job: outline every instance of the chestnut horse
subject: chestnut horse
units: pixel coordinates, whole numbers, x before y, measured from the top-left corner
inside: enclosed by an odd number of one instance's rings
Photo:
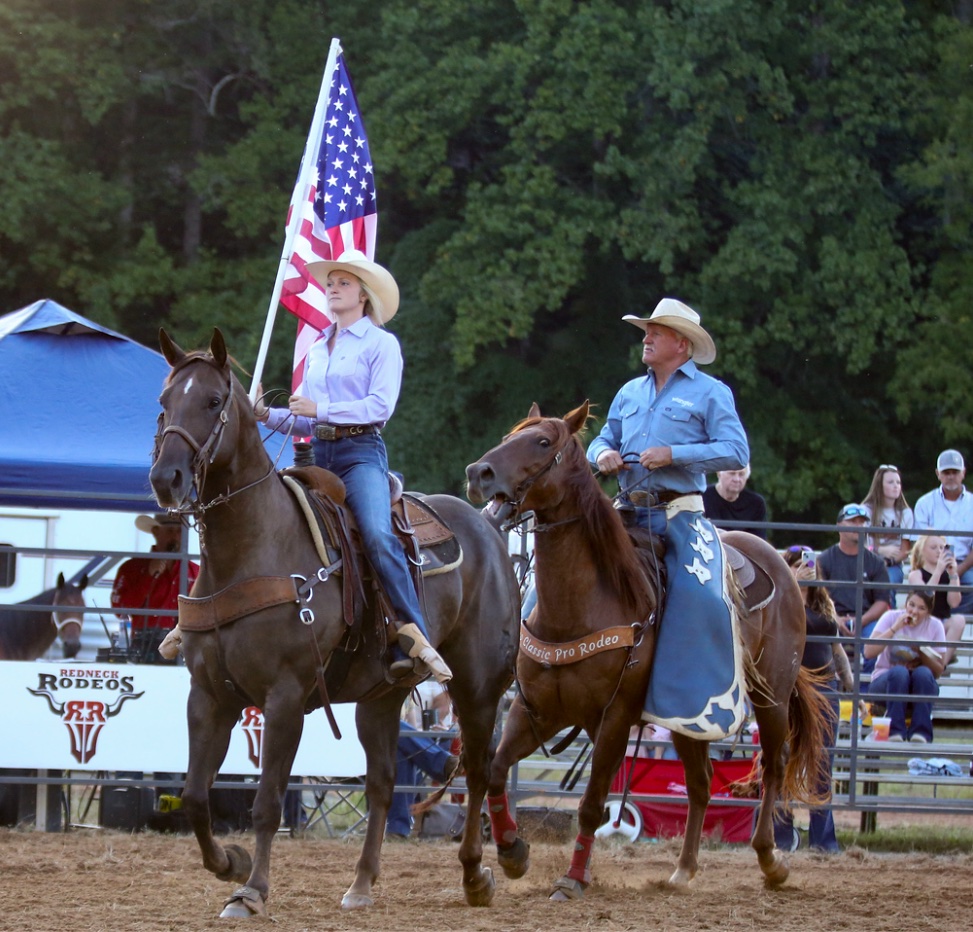
[[[343,586],[351,583],[347,565],[335,576],[323,565],[303,512],[264,449],[248,395],[231,370],[222,334],[215,330],[209,352],[184,352],[162,331],[161,350],[172,367],[160,397],[162,408],[150,481],[160,506],[194,514],[200,537],[201,563],[191,600],[204,600],[226,590],[240,594],[234,607],[242,616],[212,630],[183,630],[182,650],[192,679],[188,701],[189,759],[183,802],[206,868],[221,878],[244,884],[228,901],[222,916],[264,915],[270,887],[271,843],[280,825],[283,798],[302,733],[305,708],[323,705],[318,674],[330,654],[351,654],[350,667],[342,683],[327,687],[333,702],[357,702],[356,722],[367,765],[365,789],[370,817],[354,880],[341,902],[344,909],[371,905],[387,814],[392,798],[401,706],[410,689],[387,684],[379,639],[366,632],[354,650],[336,651],[346,632]],[[495,888],[491,871],[482,867],[480,812],[495,744],[494,733],[499,703],[513,678],[519,608],[519,588],[503,539],[469,503],[450,496],[434,495],[423,498],[452,529],[463,550],[457,568],[426,577],[422,587],[430,638],[455,674],[447,689],[460,721],[469,811],[459,849],[466,899],[473,905],[488,904]],[[219,845],[212,834],[207,793],[221,764],[242,709],[253,704],[264,710],[262,769],[253,807],[255,857],[238,845]],[[293,573],[307,580],[300,593],[305,608],[293,597],[275,599],[270,586],[289,582]]]
[[[57,638],[61,639],[63,658],[69,659],[76,657],[81,647],[81,628],[85,605],[82,593],[88,582],[86,574],[75,584],[67,584],[62,573],[58,575],[56,586],[18,604],[54,605],[53,611],[30,610],[14,607],[0,609],[0,660],[33,660],[42,656]]]
[[[639,724],[653,660],[655,621],[660,597],[655,573],[646,570],[617,510],[594,478],[578,437],[590,414],[587,402],[561,419],[541,417],[537,407],[497,446],[467,468],[468,496],[474,503],[489,502],[536,516],[534,559],[537,607],[525,626],[517,666],[519,691],[508,716],[490,776],[488,799],[499,861],[507,876],[520,877],[528,867],[528,847],[519,837],[504,792],[508,769],[569,725],[584,728],[593,744],[589,782],[578,806],[579,832],[570,869],[555,884],[552,899],[579,897],[590,881],[590,854],[594,833],[603,820],[609,787],[624,758],[631,727]],[[777,589],[768,604],[741,617],[749,696],[759,725],[762,748],[762,800],[752,842],[767,884],[781,884],[789,874],[786,859],[775,846],[772,821],[775,803],[784,797],[816,802],[812,788],[823,758],[825,707],[807,672],[800,665],[806,636],[805,614],[799,588],[785,563],[771,546],[748,533],[730,532],[721,537],[768,571]],[[668,883],[682,888],[697,872],[699,841],[713,773],[706,742],[673,733],[673,743],[685,767],[689,803],[686,830],[678,865]],[[625,648],[591,652],[581,661],[557,666],[555,646],[582,642],[590,647],[627,629],[634,629],[634,643]]]

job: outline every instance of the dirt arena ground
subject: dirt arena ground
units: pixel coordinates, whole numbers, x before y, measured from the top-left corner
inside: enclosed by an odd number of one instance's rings
[[[374,908],[345,914],[339,909],[340,897],[351,881],[361,841],[279,837],[275,843],[270,914],[278,932],[389,932],[406,929],[427,932],[561,932],[641,930],[766,930],[770,932],[852,932],[894,930],[949,932],[973,925],[973,855],[946,856],[871,854],[856,848],[831,858],[801,850],[789,856],[793,874],[779,890],[765,890],[753,853],[745,846],[707,848],[701,854],[701,869],[690,892],[678,894],[663,887],[676,858],[677,842],[599,843],[594,862],[594,882],[584,902],[560,904],[547,901],[550,883],[567,868],[570,845],[534,842],[530,873],[518,881],[507,880],[497,868],[494,849],[487,849],[485,862],[495,868],[498,887],[493,907],[472,909],[464,905],[455,842],[407,841],[387,844]],[[84,829],[56,835],[0,828],[0,862],[4,891],[0,930],[50,932],[145,932],[222,929],[246,923],[268,928],[264,920],[221,920],[216,917],[234,886],[217,880],[203,870],[193,838]]]

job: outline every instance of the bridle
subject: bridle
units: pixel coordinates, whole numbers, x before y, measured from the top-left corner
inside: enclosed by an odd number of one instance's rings
[[[513,509],[511,516],[502,524],[501,529],[505,531],[509,531],[521,528],[528,518],[522,511],[525,497],[534,484],[563,462],[565,445],[573,439],[569,436],[568,440],[557,448],[551,459],[542,466],[534,473],[526,477],[517,487],[514,492],[514,497],[508,501],[508,505]],[[531,530],[535,532],[544,532],[580,520],[581,515],[576,515],[554,522],[534,525]],[[505,440],[511,439],[509,435]]]
[[[193,452],[193,458],[191,466],[196,499],[189,502],[185,509],[191,511],[198,522],[204,512],[259,484],[274,473],[274,463],[264,475],[242,487],[218,495],[207,503],[201,502],[198,497],[205,483],[208,467],[216,460],[229,419],[228,409],[233,398],[232,374],[227,370],[225,376],[226,393],[212,429],[201,445],[189,432],[179,425],[164,425],[165,412],[159,414],[153,462],[157,460],[163,442],[169,434],[175,434],[184,440]],[[222,372],[216,364],[205,356],[190,356],[173,366],[173,372],[177,372],[192,363],[197,362],[205,363]]]
[[[56,607],[51,614],[51,619],[56,631],[56,635],[59,637],[64,627],[70,624],[76,624],[81,628],[84,611],[77,606],[66,606],[64,611],[58,611]],[[59,617],[63,614],[63,618]]]

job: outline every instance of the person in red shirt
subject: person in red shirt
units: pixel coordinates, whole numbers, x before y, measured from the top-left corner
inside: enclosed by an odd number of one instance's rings
[[[138,615],[133,612],[139,608],[154,609],[177,609],[178,602],[181,562],[167,557],[154,556],[127,560],[119,567],[111,594],[112,607],[128,610],[131,615],[133,638],[137,633],[153,628],[167,631],[175,627],[176,616]],[[182,526],[179,518],[165,514],[139,515],[134,522],[139,530],[153,535],[155,543],[151,548],[151,554],[180,552],[182,539]],[[188,566],[188,583],[190,588],[199,574],[199,565],[191,561]]]

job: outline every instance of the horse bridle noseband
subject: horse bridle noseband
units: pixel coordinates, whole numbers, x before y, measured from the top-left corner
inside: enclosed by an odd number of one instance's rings
[[[174,434],[180,437],[188,444],[194,455],[192,462],[193,484],[199,497],[205,481],[207,469],[214,461],[221,445],[225,428],[229,420],[228,409],[233,397],[233,388],[232,377],[228,370],[226,377],[226,394],[214,425],[205,441],[200,445],[191,434],[179,425],[170,425],[163,427],[164,412],[159,414],[159,428],[156,436],[154,462],[158,457],[163,441],[167,435]],[[273,462],[269,471],[258,479],[238,489],[226,492],[217,496],[207,503],[203,503],[197,499],[190,507],[197,517],[203,512],[262,482],[274,472]],[[202,362],[217,368],[216,363],[205,356],[195,356],[185,359],[173,368],[174,373],[194,362]]]

